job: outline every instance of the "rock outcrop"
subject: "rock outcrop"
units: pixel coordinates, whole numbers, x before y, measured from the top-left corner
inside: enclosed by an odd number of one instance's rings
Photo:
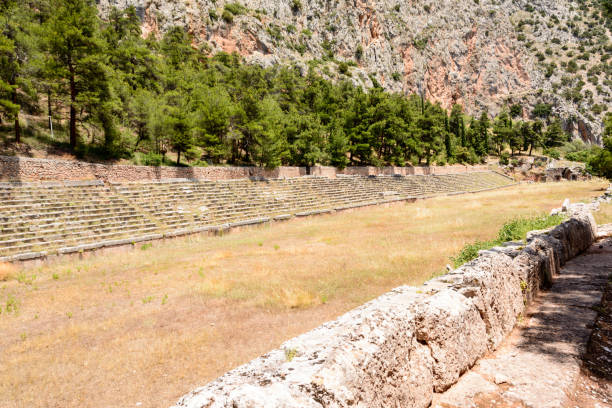
[[[609,32],[595,14],[598,9],[595,3],[578,8],[569,0],[451,0],[434,1],[358,0],[321,1],[305,0],[239,0],[244,8],[224,19],[224,7],[232,2],[225,0],[99,0],[99,9],[104,17],[112,7],[135,6],[142,21],[143,35],[159,35],[173,26],[185,26],[193,35],[195,41],[211,51],[237,52],[249,62],[267,66],[274,64],[296,64],[304,72],[311,66],[324,76],[334,79],[345,78],[369,88],[375,80],[390,91],[422,94],[448,108],[459,102],[474,116],[486,109],[492,115],[508,104],[520,103],[525,107],[523,115],[527,117],[537,103],[547,103],[553,105],[553,112],[564,118],[566,130],[588,142],[599,142],[602,128],[602,109],[596,108],[610,103],[610,71],[601,57],[608,52]],[[339,69],[342,62],[349,63],[348,69]]]

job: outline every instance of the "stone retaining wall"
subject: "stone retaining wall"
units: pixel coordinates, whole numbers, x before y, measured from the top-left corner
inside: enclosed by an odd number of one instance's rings
[[[428,407],[434,394],[446,390],[480,358],[497,347],[514,326],[528,303],[540,289],[549,285],[566,261],[588,248],[595,239],[597,227],[592,215],[583,205],[577,208],[570,219],[549,231],[529,233],[527,244],[511,244],[482,252],[478,258],[448,274],[429,281],[420,287],[399,287],[352,311],[307,333],[286,342],[280,347],[232,371],[183,397],[175,407],[235,407],[297,408],[314,407]]]
[[[277,178],[290,178],[304,176],[309,173],[307,167],[282,167],[272,170],[268,170],[257,167],[223,167],[219,166],[201,167],[163,167],[127,165],[108,165],[75,161],[18,157],[0,156],[0,181],[94,180],[100,180],[107,182],[144,181],[181,178],[203,180],[222,180],[254,177]],[[317,166],[309,168],[311,175],[334,178],[337,174],[358,175],[366,176],[373,175],[409,175],[452,174],[473,171],[487,170],[487,166],[467,166],[458,165],[439,167],[434,166],[426,167],[350,167],[343,170],[339,170],[333,167]]]

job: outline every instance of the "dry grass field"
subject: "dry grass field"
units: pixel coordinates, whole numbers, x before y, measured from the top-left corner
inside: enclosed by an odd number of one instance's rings
[[[602,204],[600,207],[600,211],[596,213],[595,214],[595,218],[598,224],[607,224],[612,223],[612,203],[608,203],[610,204]]]
[[[394,287],[405,284],[416,285],[443,271],[449,260],[466,242],[494,237],[502,224],[511,217],[540,214],[560,205],[563,199],[581,200],[600,195],[607,183],[596,181],[518,186],[479,194],[440,198],[296,220],[279,224],[237,231],[221,237],[191,237],[141,246],[129,251],[94,254],[82,260],[64,259],[52,265],[21,270],[4,265],[0,269],[0,407],[168,407],[183,394],[238,365],[278,346],[282,341],[306,331]]]

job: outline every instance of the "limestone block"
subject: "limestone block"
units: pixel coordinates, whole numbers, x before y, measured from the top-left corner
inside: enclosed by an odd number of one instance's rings
[[[475,363],[487,350],[487,339],[486,326],[473,302],[456,291],[448,289],[435,294],[418,305],[416,314],[417,332],[417,340],[425,344],[430,348],[433,359],[433,382],[435,391],[440,392],[447,389],[458,380],[459,376]]]
[[[521,283],[518,269],[510,257],[501,253],[488,253],[459,268],[456,272],[461,274],[463,281],[458,291],[467,297],[472,299],[477,308],[486,326],[488,345],[489,350],[494,350],[515,325],[517,316],[523,311],[524,305],[521,290]]]

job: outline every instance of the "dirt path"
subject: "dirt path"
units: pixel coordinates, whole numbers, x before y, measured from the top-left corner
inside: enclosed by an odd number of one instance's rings
[[[567,263],[550,290],[543,294],[531,307],[521,326],[515,329],[502,346],[493,354],[481,360],[450,389],[438,397],[432,406],[442,408],[487,407],[513,408],[524,407],[551,408],[598,408],[612,407],[612,383],[606,371],[610,364],[610,348],[609,327],[611,307],[603,307],[601,300],[606,283],[612,274],[612,238],[605,238],[596,243],[584,254]],[[594,327],[601,327],[600,335],[595,335]],[[589,361],[602,369],[597,371]],[[593,339],[588,342],[593,331]]]

